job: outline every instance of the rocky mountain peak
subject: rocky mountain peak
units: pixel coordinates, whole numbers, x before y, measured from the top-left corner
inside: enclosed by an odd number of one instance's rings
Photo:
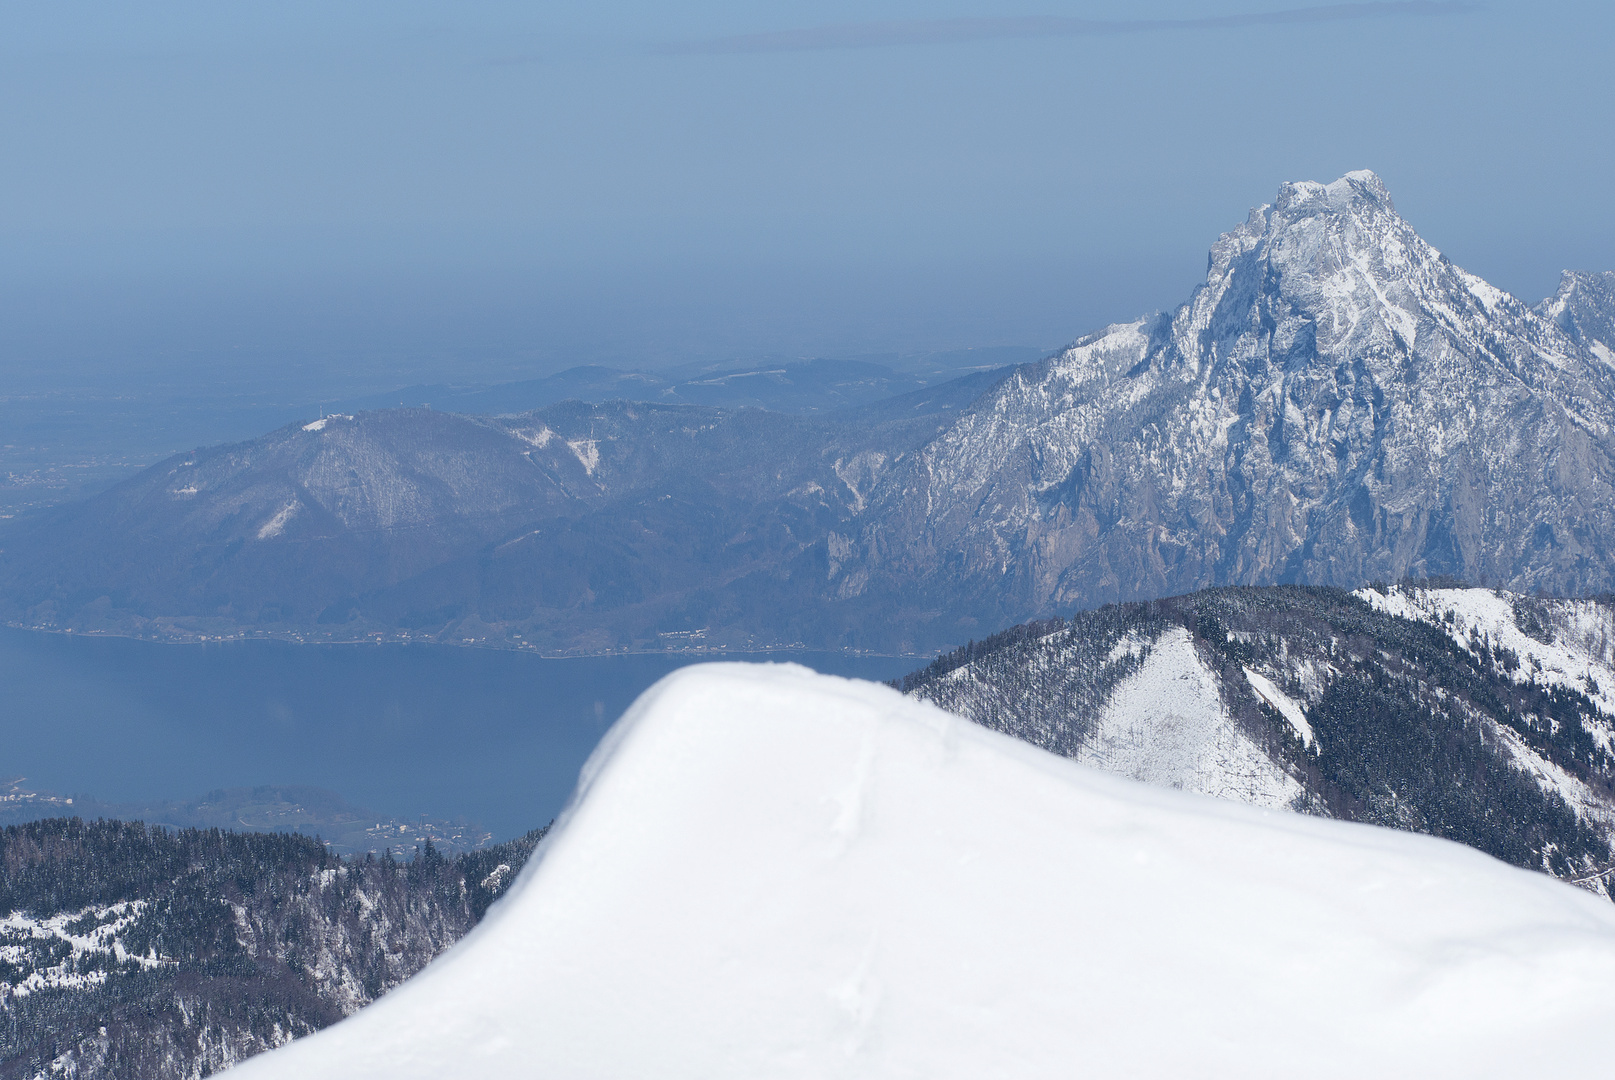
[[[656,404],[557,404],[523,417],[479,419],[416,411],[320,418],[248,444],[181,456],[36,526],[9,526],[0,561],[0,614],[34,625],[112,629],[117,619],[185,620],[193,633],[246,624],[343,634],[428,626],[456,641],[513,631],[556,652],[666,642],[712,624],[734,645],[800,641],[894,645],[964,640],[994,626],[1099,602],[1175,595],[1218,584],[1360,584],[1445,574],[1531,593],[1587,594],[1615,586],[1615,274],[1567,274],[1556,297],[1533,308],[1456,266],[1415,232],[1374,173],[1356,172],[1329,183],[1291,182],[1213,246],[1209,275],[1180,308],[1100,330],[1058,354],[947,398],[949,411],[911,415],[908,399],[823,420]]]
[[[1350,173],[1328,184],[1302,180],[1281,185],[1275,203],[1255,209],[1243,225],[1220,238],[1211,253],[1206,284],[1179,315],[1177,331],[1191,352],[1248,357],[1258,337],[1276,346],[1287,364],[1302,353],[1331,364],[1349,356],[1399,357],[1412,351],[1423,333],[1427,340],[1455,323],[1504,313],[1515,320],[1528,314],[1523,304],[1451,264],[1397,213],[1387,188],[1376,174],[1365,170]],[[1272,350],[1265,346],[1255,351],[1269,358]]]
[[[1615,579],[1615,551],[1603,540],[1615,519],[1615,366],[1590,346],[1615,307],[1605,300],[1615,276],[1572,275],[1555,301],[1538,311],[1453,264],[1402,219],[1377,175],[1357,171],[1330,183],[1293,182],[1213,246],[1207,279],[1175,313],[1108,328],[1002,384],[875,494],[887,518],[868,532],[874,554],[912,572],[978,580],[984,598],[1015,591],[1018,609],[1043,613],[1065,604],[1168,595],[1187,585],[1289,582],[1344,585],[1440,574],[1570,594],[1608,588]]]
[[[1328,184],[1311,181],[1295,181],[1282,184],[1275,205],[1281,213],[1330,211],[1338,213],[1370,208],[1396,213],[1389,192],[1379,177],[1370,170],[1355,170]]]
[[[1310,181],[1292,181],[1281,184],[1274,202],[1253,208],[1244,223],[1220,237],[1211,250],[1208,265],[1208,284],[1214,284],[1234,267],[1240,257],[1268,248],[1287,237],[1329,235],[1337,244],[1356,250],[1384,245],[1397,231],[1413,232],[1397,213],[1388,190],[1376,174],[1360,169],[1329,183]],[[1321,254],[1315,246],[1302,253]]]

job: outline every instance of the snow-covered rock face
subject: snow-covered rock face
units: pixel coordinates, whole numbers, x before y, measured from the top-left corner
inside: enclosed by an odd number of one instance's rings
[[[1442,841],[1197,798],[1097,773],[878,688],[775,666],[716,665],[679,671],[648,692],[612,733],[586,771],[575,802],[509,894],[472,934],[411,982],[343,1024],[238,1067],[247,1078],[570,1077],[846,1077],[1293,1076],[1300,1061],[1315,1076],[1502,1076],[1571,1073],[1596,1068],[1615,1048],[1606,1012],[1615,988],[1615,910],[1606,902]]]
[[[1353,587],[1370,580],[1446,574],[1574,595],[1615,586],[1615,372],[1594,332],[1615,313],[1608,276],[1576,275],[1557,300],[1537,311],[1452,264],[1400,218],[1378,177],[1359,171],[1329,184],[1292,183],[1211,248],[1207,280],[1179,311],[1109,328],[1005,382],[875,493],[863,541],[887,574],[964,575],[982,595],[1007,588],[1006,609],[1023,616],[1058,605],[1181,593],[1209,585],[1297,581]]]
[[[1563,332],[1605,363],[1615,366],[1615,270],[1599,274],[1576,271],[1564,271],[1557,293],[1538,307],[1538,313],[1553,321]]]

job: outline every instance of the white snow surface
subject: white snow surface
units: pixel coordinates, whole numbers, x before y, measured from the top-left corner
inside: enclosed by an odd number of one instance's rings
[[[1254,691],[1265,701],[1279,712],[1301,739],[1304,746],[1310,748],[1314,738],[1314,733],[1306,717],[1303,705],[1286,695],[1272,680],[1244,665],[1243,670]]]
[[[645,693],[590,758],[572,803],[511,890],[479,927],[417,977],[347,1021],[237,1067],[242,1080],[477,1076],[486,1078],[1165,1077],[1481,1077],[1597,1073],[1615,1052],[1615,908],[1606,901],[1447,841],[1196,797],[1099,773],[876,686],[817,675],[793,666],[720,664],[681,669]]]
[[[1304,788],[1237,727],[1222,703],[1218,676],[1203,663],[1187,630],[1172,626],[1154,642],[1141,667],[1116,686],[1074,760],[1137,780],[1261,806],[1288,808],[1304,795]],[[1124,638],[1111,653],[1116,658],[1127,644]]]

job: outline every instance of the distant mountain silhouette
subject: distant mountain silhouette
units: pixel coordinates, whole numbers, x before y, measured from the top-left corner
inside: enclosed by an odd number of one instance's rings
[[[12,525],[0,539],[0,594],[8,620],[23,625],[180,637],[250,633],[339,640],[415,637],[589,653],[627,648],[820,646],[912,651],[959,643],[1019,620],[1106,601],[1158,597],[1221,584],[1313,583],[1343,586],[1444,574],[1520,590],[1585,595],[1615,586],[1615,275],[1567,273],[1556,296],[1533,308],[1452,264],[1402,220],[1376,176],[1359,171],[1329,184],[1291,183],[1213,247],[1206,281],[1179,310],[1104,329],[1049,359],[881,398],[901,382],[854,364],[685,379],[676,391],[686,401],[708,380],[753,382],[798,412],[654,402],[558,403],[512,417],[472,417],[419,408],[357,413],[288,427],[257,440],[176,457],[93,499]]]

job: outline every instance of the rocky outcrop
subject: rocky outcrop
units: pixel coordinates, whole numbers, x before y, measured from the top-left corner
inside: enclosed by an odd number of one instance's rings
[[[1615,364],[1615,271],[1592,273],[1580,271],[1564,271],[1557,293],[1537,307],[1538,313],[1554,322],[1566,335],[1606,364]]]

